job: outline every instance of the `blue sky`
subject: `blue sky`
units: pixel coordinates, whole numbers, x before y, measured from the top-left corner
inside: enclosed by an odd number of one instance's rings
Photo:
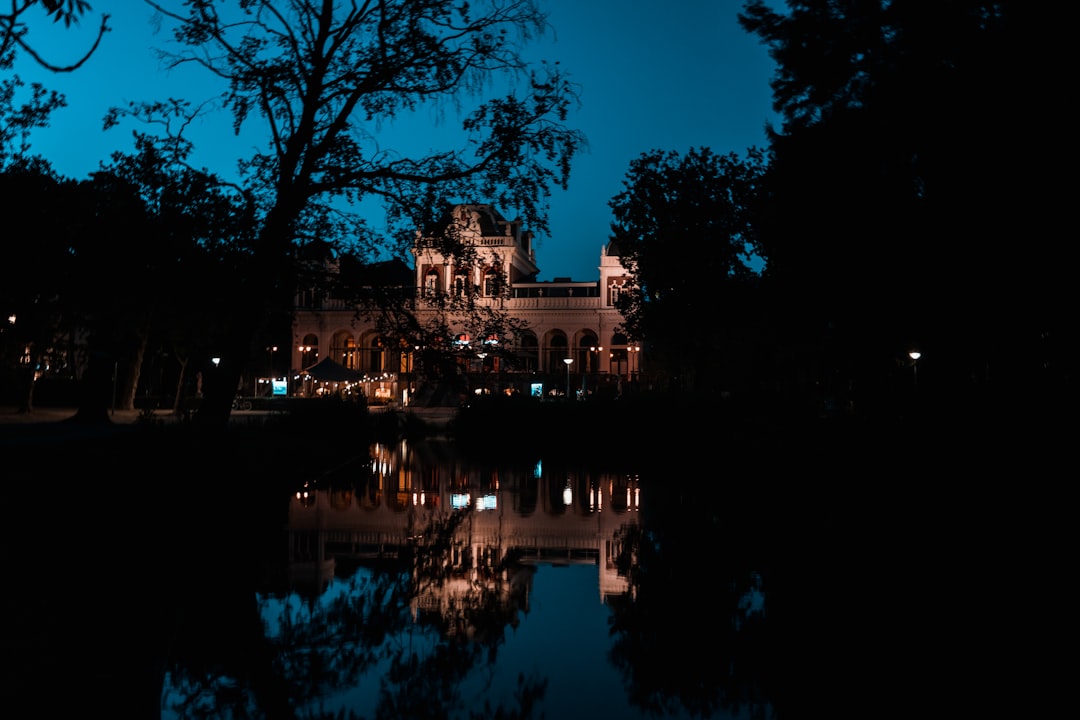
[[[589,145],[573,164],[568,190],[555,189],[550,200],[550,233],[536,238],[541,281],[566,276],[585,281],[598,279],[599,255],[609,236],[611,213],[607,202],[621,191],[631,160],[653,149],[685,152],[693,147],[708,147],[720,154],[745,152],[749,146],[765,146],[765,123],[775,120],[768,83],[775,69],[765,47],[740,27],[735,19],[743,0],[558,0],[540,0],[554,29],[526,49],[528,57],[558,61],[580,87],[581,102],[567,121],[586,135]],[[113,28],[94,57],[75,73],[58,75],[42,72],[20,59],[15,71],[26,81],[36,80],[66,95],[69,106],[55,113],[51,127],[32,136],[33,150],[49,158],[60,173],[81,180],[116,150],[132,150],[129,129],[100,130],[107,108],[129,102],[177,97],[199,102],[212,94],[201,82],[202,73],[162,71],[152,50],[165,44],[165,36],[153,34],[150,8],[137,0],[114,3],[92,0],[94,12],[74,31],[44,23],[35,23],[30,36],[54,63],[73,61],[87,44],[99,13],[109,11]],[[236,160],[249,154],[251,141],[233,138],[225,115],[195,130],[199,152],[194,161],[222,173],[230,172]]]

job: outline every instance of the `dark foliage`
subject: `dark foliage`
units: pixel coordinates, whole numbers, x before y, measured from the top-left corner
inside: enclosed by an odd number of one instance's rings
[[[77,62],[66,65],[55,65],[38,52],[29,36],[31,28],[40,20],[36,13],[39,6],[54,23],[63,23],[66,28],[77,23],[92,10],[88,0],[28,0],[24,2],[12,3],[9,8],[0,12],[0,68],[8,57],[13,57],[16,52],[26,54],[43,67],[54,72],[71,72],[83,65],[93,54],[110,28],[108,24],[109,14],[103,14],[93,43]]]
[[[1058,392],[1074,384],[1078,331],[1064,268],[1069,253],[1055,230],[1067,205],[1056,168],[1075,157],[1075,141],[1063,138],[1050,153],[1033,149],[1046,131],[1041,107],[1052,102],[1067,79],[1066,41],[1044,13],[1025,2],[879,3],[797,0],[781,13],[758,1],[746,3],[741,23],[765,42],[777,64],[773,101],[784,122],[772,135],[768,195],[771,210],[762,215],[761,240],[768,259],[766,297],[781,338],[821,385],[857,404],[889,392],[889,376],[905,365],[907,350],[919,348],[925,361],[920,383],[943,394],[985,389],[994,394]]]
[[[693,393],[754,386],[754,358],[751,348],[762,342],[756,277],[750,266],[759,252],[754,215],[766,166],[764,153],[752,148],[744,156],[718,155],[705,148],[694,148],[685,153],[651,151],[632,161],[622,191],[609,202],[613,212],[612,243],[636,287],[617,299],[628,336],[648,341],[650,371],[668,379],[671,385]],[[708,324],[703,328],[701,308],[708,308]]]

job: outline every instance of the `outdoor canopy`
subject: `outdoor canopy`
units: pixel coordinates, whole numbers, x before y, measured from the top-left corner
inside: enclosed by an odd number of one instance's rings
[[[363,373],[346,367],[329,358],[325,358],[314,365],[302,371],[315,380],[323,382],[357,382],[363,379]]]

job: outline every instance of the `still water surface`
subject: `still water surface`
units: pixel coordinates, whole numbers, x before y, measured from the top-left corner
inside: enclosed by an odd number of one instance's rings
[[[760,567],[715,558],[699,577],[686,576],[722,534],[711,531],[694,540],[681,531],[668,537],[676,557],[668,557],[648,528],[649,480],[638,473],[546,465],[542,460],[520,465],[465,463],[444,442],[371,446],[369,454],[327,476],[303,482],[289,498],[280,582],[256,593],[270,692],[254,677],[233,677],[175,663],[167,672],[163,696],[163,718],[268,716],[276,703],[286,703],[297,717],[488,717],[627,718],[663,716],[677,718],[774,717],[773,707],[756,672],[758,652],[737,649],[763,636],[769,602]],[[685,513],[678,522],[700,522]]]
[[[179,444],[171,433],[128,431],[78,438],[20,434],[4,447],[5,521],[0,524],[5,575],[0,706],[21,717],[216,718],[671,718],[942,717],[1050,717],[1056,688],[1071,688],[1070,664],[1059,659],[1072,631],[1069,577],[1075,508],[1059,470],[1069,466],[1048,447],[998,432],[991,444],[944,453],[945,443],[909,435],[902,443],[855,428],[853,433],[786,434],[759,446],[718,431],[715,440],[664,444],[620,461],[621,448],[610,442],[607,460],[466,460],[452,444],[436,441],[365,447],[328,474],[308,460],[331,441],[282,434],[272,447],[195,434]],[[1006,467],[1022,468],[1009,483],[988,482]]]

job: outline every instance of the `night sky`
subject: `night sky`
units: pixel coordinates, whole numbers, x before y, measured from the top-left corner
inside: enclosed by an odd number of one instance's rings
[[[611,217],[607,202],[621,190],[630,161],[653,148],[682,152],[705,145],[718,153],[742,153],[750,146],[765,147],[765,123],[775,120],[768,83],[774,68],[765,47],[736,23],[742,0],[682,0],[662,6],[648,0],[542,0],[553,30],[525,48],[526,58],[558,61],[580,87],[581,104],[567,121],[586,135],[589,145],[574,161],[568,191],[552,190],[549,235],[538,236],[539,280],[569,276],[576,280],[597,279],[600,250],[607,241]],[[200,71],[162,71],[152,49],[165,46],[166,35],[153,33],[152,10],[141,2],[107,3],[94,0],[92,13],[74,30],[46,21],[33,24],[30,39],[53,64],[72,62],[89,46],[101,12],[110,12],[112,29],[93,58],[73,73],[59,75],[38,69],[23,56],[15,70],[27,82],[37,81],[66,95],[69,106],[54,114],[51,126],[32,135],[32,151],[48,158],[62,175],[81,180],[116,150],[131,151],[130,125],[102,132],[102,120],[108,108],[132,102],[177,97],[200,103],[215,94]],[[193,162],[226,175],[260,138],[254,133],[238,138],[232,134],[226,113],[193,128],[198,150]],[[452,126],[433,130],[436,119],[430,110],[420,110],[416,117],[399,120],[393,129],[396,146],[454,136]],[[258,121],[250,128],[262,132]]]

